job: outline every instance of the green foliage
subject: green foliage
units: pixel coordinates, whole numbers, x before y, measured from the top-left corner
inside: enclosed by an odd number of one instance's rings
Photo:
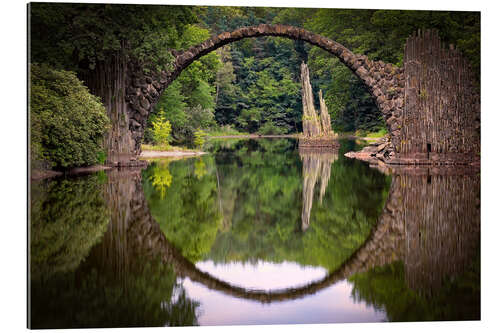
[[[90,94],[87,89],[74,73],[65,71],[59,71],[52,69],[46,65],[31,64],[30,69],[30,101],[31,145],[31,159],[35,161],[40,160],[46,161],[51,167],[60,168],[66,168],[103,163],[103,137],[109,125],[109,121],[104,107],[98,98]]]
[[[214,137],[220,136],[241,135],[246,135],[249,133],[239,131],[234,128],[233,126],[229,125],[223,125],[210,130],[207,132],[207,136]]]
[[[165,90],[153,112],[148,119],[148,124],[145,131],[144,141],[149,143],[154,141],[153,137],[152,124],[158,116],[157,110],[163,110],[164,117],[171,123],[172,131],[172,135],[174,138],[179,136],[188,123],[187,122],[187,116],[184,110],[187,105],[184,97],[181,92],[181,84],[177,79]]]
[[[107,159],[107,155],[105,151],[99,151],[97,154],[97,158],[98,164],[105,164],[105,163]]]
[[[203,145],[205,141],[206,134],[203,130],[199,129],[194,133],[195,140],[194,138],[194,143],[196,147],[201,148]]]
[[[276,62],[271,55],[274,50],[272,50],[266,58],[260,59],[251,56],[240,60],[240,54],[236,53],[232,55],[233,59],[241,63],[237,68],[235,75],[240,85],[220,90],[216,114],[216,118],[219,123],[235,123],[238,129],[251,133],[259,131],[260,127],[267,123],[268,129],[271,124],[281,128],[280,133],[296,132],[301,123],[300,118],[301,113],[300,84],[296,82],[292,70],[282,67],[284,63]],[[284,44],[284,39],[270,39],[266,42],[275,49],[285,50],[291,46]]]
[[[207,174],[207,169],[205,164],[202,158],[198,158],[195,163],[194,168],[194,174],[198,180],[199,179],[200,179]]]
[[[413,321],[476,320],[480,319],[480,290],[479,259],[476,259],[464,273],[452,279],[446,279],[440,289],[427,296],[409,288],[406,281],[404,264],[400,261],[381,267],[376,267],[364,273],[358,273],[349,278],[353,285],[352,296],[357,302],[364,301],[377,309],[386,311],[389,321]]]
[[[151,212],[168,239],[174,243],[188,259],[194,262],[208,259],[218,262],[242,261],[251,262],[262,260],[275,262],[294,261],[304,265],[322,266],[330,270],[336,269],[366,240],[382,208],[389,185],[389,178],[359,163],[340,157],[345,150],[354,148],[343,146],[338,159],[332,166],[332,175],[322,204],[315,200],[311,215],[311,225],[305,234],[300,231],[302,202],[302,163],[294,150],[293,140],[209,140],[213,154],[199,158],[172,162],[168,165],[173,181],[164,194],[151,183],[151,176],[145,177],[144,189]],[[145,175],[155,174],[157,167],[151,166],[145,171]]]
[[[221,217],[216,200],[217,186],[216,177],[213,172],[214,162],[212,158],[204,156],[201,163],[197,160],[191,159],[168,163],[155,162],[144,172],[143,185],[145,196],[152,215],[157,222],[169,241],[179,248],[184,256],[194,262],[199,261],[210,250],[221,222]],[[166,173],[165,168],[171,176],[171,184],[165,187],[163,192],[153,185],[152,181],[158,173]]]
[[[291,261],[305,265],[322,266],[331,271],[337,268],[365,241],[377,219],[388,193],[390,178],[343,157],[342,153],[353,148],[344,142],[338,158],[331,166],[331,176],[322,204],[315,198],[311,212],[311,224],[305,233],[300,231],[303,200],[302,194],[303,184],[302,163],[294,148],[294,140],[263,139],[234,141],[230,147],[214,147],[217,160],[222,162],[217,165],[221,190],[220,197],[223,216],[223,229],[219,232],[210,252],[205,258],[218,262],[230,262],[234,261],[253,262],[260,260],[276,262]]]
[[[215,95],[216,91],[214,85],[216,78],[216,74],[221,65],[220,59],[216,53],[213,52],[194,62],[182,72],[180,76],[166,90],[161,97],[148,120],[148,129],[146,129],[145,142],[152,142],[152,136],[151,129],[152,124],[158,116],[159,112],[163,109],[165,118],[171,122],[173,139],[178,143],[192,142],[194,139],[194,133],[197,128],[202,128],[207,129],[214,128],[216,124],[214,119]],[[180,48],[186,48],[199,43],[210,37],[209,31],[198,26],[188,24],[179,39]]]
[[[201,305],[197,301],[190,299],[182,285],[176,281],[176,276],[171,267],[151,258],[127,257],[128,262],[133,262],[129,267],[121,267],[125,272],[118,269],[112,259],[117,259],[125,260],[113,251],[103,258],[96,258],[76,271],[57,275],[48,280],[31,279],[31,326],[36,329],[49,328],[98,328],[172,326],[190,326],[197,325],[197,308]],[[109,264],[103,267],[96,266],[97,259]]]
[[[218,50],[222,65],[217,74],[215,118],[219,125],[234,125],[238,131],[255,133],[265,124],[279,127],[281,132],[287,133],[300,131],[301,127],[300,117],[302,112],[298,79],[299,67],[305,55],[303,42],[296,42],[283,38],[264,38],[244,39],[226,46],[222,50]],[[200,18],[215,34],[224,31],[231,31],[239,27],[255,25],[262,23],[271,23],[273,19],[282,9],[275,8],[229,7],[207,8],[202,13]]]
[[[383,128],[376,132],[367,133],[363,132],[360,134],[363,134],[358,136],[363,136],[373,138],[380,138],[386,136],[388,133],[387,128]]]
[[[286,129],[275,126],[272,121],[267,121],[264,125],[259,128],[258,133],[264,135],[274,135],[285,134]]]
[[[155,118],[152,124],[153,126],[153,137],[156,144],[167,148],[170,140],[171,125],[169,121],[165,119],[163,110],[161,110],[159,116]]]
[[[29,7],[31,23],[31,48],[32,62],[47,62],[62,68],[82,71],[95,69],[98,62],[103,62],[118,54],[128,58],[132,58],[146,65],[146,70],[159,70],[169,68],[173,59],[169,49],[180,47],[178,39],[183,33],[187,26],[197,20],[192,8],[188,6],[167,6],[104,4],[50,3],[30,3]]]
[[[153,167],[151,174],[149,177],[151,184],[160,194],[160,199],[164,199],[167,188],[171,186],[172,180],[172,176],[169,171],[168,162],[157,162]]]
[[[109,213],[103,197],[104,193],[102,185],[97,175],[93,175],[74,179],[61,179],[32,182],[31,187],[30,244],[30,272],[32,279],[47,278],[58,272],[70,272],[77,268],[80,263],[85,260],[91,248],[99,241],[106,230],[109,222]]]
[[[408,36],[419,29],[434,28],[439,30],[439,34],[444,44],[451,43],[456,44],[468,59],[479,78],[480,48],[480,16],[478,12],[424,11],[331,9],[318,9],[306,19],[302,21],[305,28],[337,41],[356,53],[367,55],[371,60],[381,60],[401,66],[403,58],[405,41]],[[326,52],[314,47],[309,53],[309,64],[311,69],[313,84],[316,80],[325,93],[325,99],[333,120],[335,130],[344,131],[354,131],[359,129],[369,131],[376,131],[384,127],[382,118],[374,103],[360,80],[347,70],[345,66]]]

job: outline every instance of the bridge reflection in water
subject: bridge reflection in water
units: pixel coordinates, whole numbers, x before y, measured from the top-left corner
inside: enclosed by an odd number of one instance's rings
[[[356,273],[399,260],[404,260],[406,279],[410,288],[429,294],[439,288],[443,279],[462,273],[477,253],[479,242],[479,177],[464,170],[457,173],[450,170],[418,170],[411,170],[395,170],[388,199],[376,226],[367,240],[338,270],[331,272],[324,278],[304,286],[271,291],[248,290],[217,279],[200,270],[191,262],[182,256],[179,250],[169,242],[149,212],[142,188],[140,171],[124,173],[115,171],[109,172],[108,202],[119,207],[113,207],[114,215],[102,243],[93,250],[116,254],[108,258],[106,265],[115,267],[118,275],[130,268],[129,257],[161,257],[163,261],[171,264],[179,276],[185,276],[210,288],[235,296],[267,303],[299,298],[314,293]],[[328,182],[328,162],[334,160],[336,155],[303,154],[304,170],[311,173],[303,179],[308,191],[304,190],[304,202],[311,200],[309,194],[321,170],[321,183]]]
[[[86,260],[76,271],[76,281],[87,275],[90,268],[107,275],[118,284],[149,262],[159,260],[173,269],[178,277],[186,277],[211,289],[233,297],[268,303],[297,299],[314,294],[338,282],[371,269],[399,261],[404,262],[404,273],[407,286],[421,294],[431,296],[439,291],[444,282],[465,272],[478,253],[480,235],[479,176],[472,170],[422,169],[408,169],[391,170],[393,175],[389,195],[377,223],[365,243],[359,248],[337,269],[329,273],[322,279],[300,286],[276,290],[258,290],[244,288],[216,278],[198,269],[195,264],[186,259],[176,247],[168,241],[158,224],[151,215],[143,192],[141,170],[108,171],[105,186],[105,200],[111,213],[110,221],[100,243],[94,246]],[[320,154],[312,152],[301,152],[304,177],[302,223],[302,230],[306,230],[310,224],[309,218],[316,182],[320,182],[320,202],[329,179],[330,165],[338,158],[337,154]],[[192,320],[183,324],[196,325],[195,309],[197,305],[196,301],[188,299],[186,293],[181,290],[184,307],[191,314]],[[34,292],[34,306],[40,305],[36,290],[41,285],[32,281]],[[172,294],[178,294],[181,287],[172,282]],[[182,320],[173,320],[171,324],[183,325]],[[167,298],[161,304],[166,304],[172,301]],[[122,326],[116,322],[111,326]],[[105,325],[93,324],[97,327]]]

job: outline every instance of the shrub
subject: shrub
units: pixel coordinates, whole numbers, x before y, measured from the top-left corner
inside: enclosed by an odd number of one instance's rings
[[[201,148],[203,145],[205,141],[205,138],[206,134],[202,129],[198,129],[194,134],[194,145],[199,148]]]
[[[30,149],[32,162],[48,164],[49,167],[60,169],[101,163],[104,152],[103,145],[103,137],[109,126],[109,121],[104,107],[97,96],[93,96],[73,72],[52,69],[46,65],[32,64],[30,70],[30,128],[31,134]]]
[[[167,148],[170,141],[171,125],[169,121],[165,119],[163,110],[161,110],[159,115],[155,119],[152,123],[153,127],[153,138],[156,144],[162,147]]]
[[[266,135],[278,135],[285,134],[286,130],[285,128],[281,128],[275,125],[274,125],[272,121],[267,121],[263,126],[262,125],[258,131],[259,134]]]

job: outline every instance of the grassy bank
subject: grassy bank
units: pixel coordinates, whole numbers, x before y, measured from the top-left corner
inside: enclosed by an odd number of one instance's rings
[[[208,130],[205,132],[208,137],[229,136],[245,135],[249,135],[250,133],[245,132],[241,132],[228,125],[224,126],[223,126]]]

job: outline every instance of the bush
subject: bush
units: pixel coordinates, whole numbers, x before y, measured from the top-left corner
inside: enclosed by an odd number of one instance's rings
[[[285,128],[281,128],[277,126],[274,125],[272,121],[267,121],[264,125],[259,128],[258,133],[264,135],[279,135],[287,133]]]
[[[158,117],[152,122],[153,128],[153,138],[156,144],[167,149],[170,141],[171,125],[169,121],[165,119],[163,109],[162,109]]]
[[[195,139],[194,140],[194,145],[199,148],[201,148],[203,145],[205,141],[205,138],[206,134],[202,129],[198,129],[194,134]]]
[[[50,167],[59,169],[96,164],[102,161],[104,154],[103,137],[109,126],[109,121],[104,107],[97,96],[93,96],[73,72],[52,69],[46,65],[32,64],[30,70],[30,103],[31,159],[35,164],[40,163],[46,164]]]

